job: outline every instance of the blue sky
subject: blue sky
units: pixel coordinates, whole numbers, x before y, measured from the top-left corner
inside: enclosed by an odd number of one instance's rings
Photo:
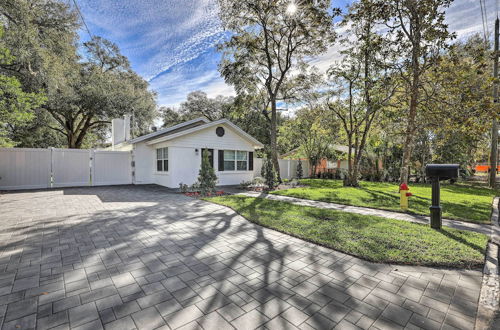
[[[150,82],[151,88],[158,93],[158,104],[163,105],[177,105],[184,100],[189,92],[197,90],[205,91],[211,97],[218,95],[233,95],[233,89],[225,84],[216,68],[220,58],[214,46],[223,39],[225,35],[217,16],[216,0],[77,0],[84,17],[92,33],[106,38],[116,43],[131,62],[133,69]],[[447,11],[447,20],[451,30],[456,32],[460,38],[483,30],[478,0],[456,0]],[[326,68],[336,57],[338,50],[335,46],[312,62],[320,68]],[[490,33],[493,28],[495,0],[487,0]],[[334,6],[344,8],[349,0],[333,1]],[[88,34],[82,30],[80,35],[83,40],[88,40]]]

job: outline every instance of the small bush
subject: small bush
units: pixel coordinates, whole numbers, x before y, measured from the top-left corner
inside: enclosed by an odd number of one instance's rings
[[[243,181],[239,184],[239,188],[242,189],[246,189],[250,187],[252,185],[253,181]]]
[[[278,179],[276,171],[274,167],[270,158],[265,158],[263,161],[262,171],[264,175],[263,176],[266,184],[269,190],[274,190],[278,183]]]
[[[183,193],[187,193],[189,189],[189,186],[187,184],[183,184],[182,182],[180,183],[179,184],[180,192]]]
[[[200,189],[200,193],[204,196],[210,195],[215,191],[215,187],[217,182],[217,177],[213,168],[210,163],[209,159],[208,150],[203,150],[201,167],[199,173],[198,180]]]
[[[197,182],[194,183],[189,187],[189,191],[192,192],[199,192],[200,188],[200,184]]]
[[[296,178],[300,180],[301,179],[303,178],[303,169],[301,160],[299,158],[296,171]]]

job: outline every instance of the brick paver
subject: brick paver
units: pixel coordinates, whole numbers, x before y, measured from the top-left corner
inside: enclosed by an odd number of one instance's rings
[[[269,329],[327,329],[335,327],[341,329],[458,328],[469,329],[474,322],[482,276],[481,272],[376,264],[306,242],[250,223],[227,208],[187,197],[156,186],[118,186],[110,187],[76,188],[12,193],[0,195],[0,325],[1,329],[65,329],[147,329],[160,328],[251,329],[265,327]]]

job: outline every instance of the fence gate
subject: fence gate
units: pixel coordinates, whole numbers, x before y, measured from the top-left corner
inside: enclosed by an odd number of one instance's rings
[[[32,189],[58,187],[68,187],[98,185],[132,184],[131,153],[122,151],[102,151],[71,149],[59,149],[53,148],[45,149],[10,148],[0,148],[0,190]]]
[[[68,149],[52,149],[52,165],[53,187],[90,186],[90,150]]]
[[[92,185],[107,185],[128,184],[132,184],[131,154],[130,152],[116,151],[94,151],[92,159]]]

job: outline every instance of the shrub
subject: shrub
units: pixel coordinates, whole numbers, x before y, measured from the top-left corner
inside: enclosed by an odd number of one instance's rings
[[[185,193],[188,192],[189,188],[190,187],[186,184],[184,184],[181,182],[180,184],[179,182],[180,191],[181,193]]]
[[[268,187],[269,190],[273,190],[277,185],[278,181],[277,174],[272,163],[272,160],[269,158],[265,158],[263,161],[262,170],[265,183]]]
[[[300,180],[301,179],[303,178],[303,169],[301,160],[299,158],[296,171],[296,178]]]
[[[265,181],[262,177],[255,177],[253,180],[253,184],[258,185],[262,185],[266,182]]]
[[[190,186],[188,190],[191,192],[198,192],[200,190],[200,186],[199,182],[196,182],[194,183]]]
[[[252,184],[254,182],[250,181],[242,181],[239,185],[240,189],[245,189],[249,188]]]
[[[201,167],[199,172],[198,181],[200,189],[200,193],[204,196],[211,194],[215,191],[215,187],[217,182],[217,177],[213,168],[210,163],[209,158],[208,151],[204,149],[202,156],[202,160]]]

